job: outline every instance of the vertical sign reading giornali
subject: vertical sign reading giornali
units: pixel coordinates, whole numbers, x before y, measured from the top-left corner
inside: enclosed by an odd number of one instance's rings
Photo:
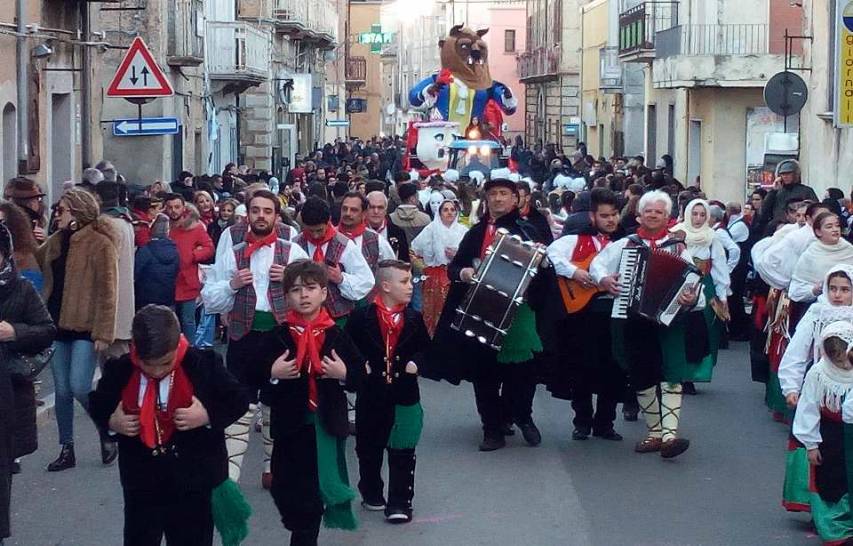
[[[853,127],[853,0],[837,0],[836,37],[835,74],[835,88],[834,123],[836,127]]]

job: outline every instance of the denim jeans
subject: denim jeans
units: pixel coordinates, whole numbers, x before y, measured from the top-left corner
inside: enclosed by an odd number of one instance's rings
[[[188,342],[192,344],[195,340],[196,332],[197,328],[196,323],[196,300],[189,300],[191,301],[177,302],[175,303],[176,313],[180,322],[182,333],[184,335]]]
[[[194,339],[188,339],[194,347],[203,348],[212,348],[216,331],[216,314],[208,314],[202,305],[200,316],[199,324],[197,325],[196,334]]]
[[[54,342],[55,352],[51,365],[55,387],[55,411],[59,434],[60,444],[73,443],[74,405],[75,398],[84,408],[88,408],[88,395],[92,390],[92,385],[97,362],[93,341],[88,340],[76,340],[72,341],[58,341]]]

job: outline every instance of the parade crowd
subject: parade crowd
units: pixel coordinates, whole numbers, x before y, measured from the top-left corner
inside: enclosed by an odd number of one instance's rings
[[[440,173],[406,172],[399,137],[331,143],[294,163],[283,180],[230,163],[220,175],[181,174],[175,182],[126,180],[108,160],[85,170],[52,204],[34,180],[21,177],[6,181],[0,203],[0,545],[10,534],[11,482],[37,447],[36,413],[38,372],[51,367],[60,449],[48,472],[72,471],[75,466],[75,402],[84,408],[99,434],[102,464],[118,463],[124,503],[124,545],[212,545],[215,529],[228,546],[246,539],[251,508],[241,496],[248,470],[268,490],[294,545],[317,544],[321,527],[356,529],[356,499],[366,512],[381,512],[390,524],[413,520],[417,448],[426,416],[420,398],[419,378],[472,383],[483,432],[479,451],[500,450],[516,432],[532,447],[543,439],[533,417],[533,400],[541,383],[552,397],[572,401],[572,440],[622,441],[616,419],[644,420],[648,432],[633,451],[672,460],[691,445],[679,430],[685,396],[710,387],[718,353],[732,341],[749,341],[753,380],[766,383],[766,402],[774,420],[791,425],[782,496],[785,509],[811,512],[818,534],[831,545],[853,538],[847,469],[853,453],[846,431],[853,415],[853,299],[853,246],[850,242],[851,200],[835,187],[819,198],[802,180],[796,160],[781,162],[772,188],[755,188],[744,202],[721,202],[704,193],[699,180],[683,183],[673,177],[672,158],[593,158],[582,144],[567,154],[556,145],[512,143],[508,168],[468,168]],[[453,327],[454,320],[502,236],[528,242],[545,255],[497,349]],[[699,280],[673,291],[674,319],[663,322],[633,309],[613,318],[626,287],[624,253],[639,249],[691,267]],[[244,469],[242,459],[253,436],[263,442],[263,468]],[[346,457],[348,436],[354,436],[358,478],[351,486]]]

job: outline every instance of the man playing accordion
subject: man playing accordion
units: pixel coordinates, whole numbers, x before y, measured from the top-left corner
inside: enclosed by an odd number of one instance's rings
[[[635,446],[635,451],[640,453],[659,452],[663,458],[677,457],[689,447],[689,440],[677,437],[682,397],[682,382],[690,376],[685,351],[685,337],[682,323],[677,317],[669,327],[629,310],[626,320],[614,319],[614,353],[623,357],[648,427],[647,437]],[[627,279],[619,279],[620,263],[623,249],[635,247],[645,247],[679,256],[688,262],[692,261],[683,242],[668,231],[667,224],[672,208],[671,197],[662,191],[652,191],[642,196],[638,205],[640,225],[636,234],[609,244],[592,261],[589,271],[592,278],[602,289],[618,297]],[[704,308],[704,298],[696,286],[685,286],[677,296],[677,302],[683,308]]]

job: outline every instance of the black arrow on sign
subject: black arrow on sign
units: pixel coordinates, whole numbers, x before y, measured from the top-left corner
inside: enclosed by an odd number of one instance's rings
[[[147,68],[147,66],[146,66],[142,69],[141,73],[143,76],[143,84],[146,88],[147,86],[147,79],[149,72]]]
[[[131,83],[135,86],[138,80],[138,79],[136,75],[136,67],[134,66],[132,66],[132,75],[130,79]]]

